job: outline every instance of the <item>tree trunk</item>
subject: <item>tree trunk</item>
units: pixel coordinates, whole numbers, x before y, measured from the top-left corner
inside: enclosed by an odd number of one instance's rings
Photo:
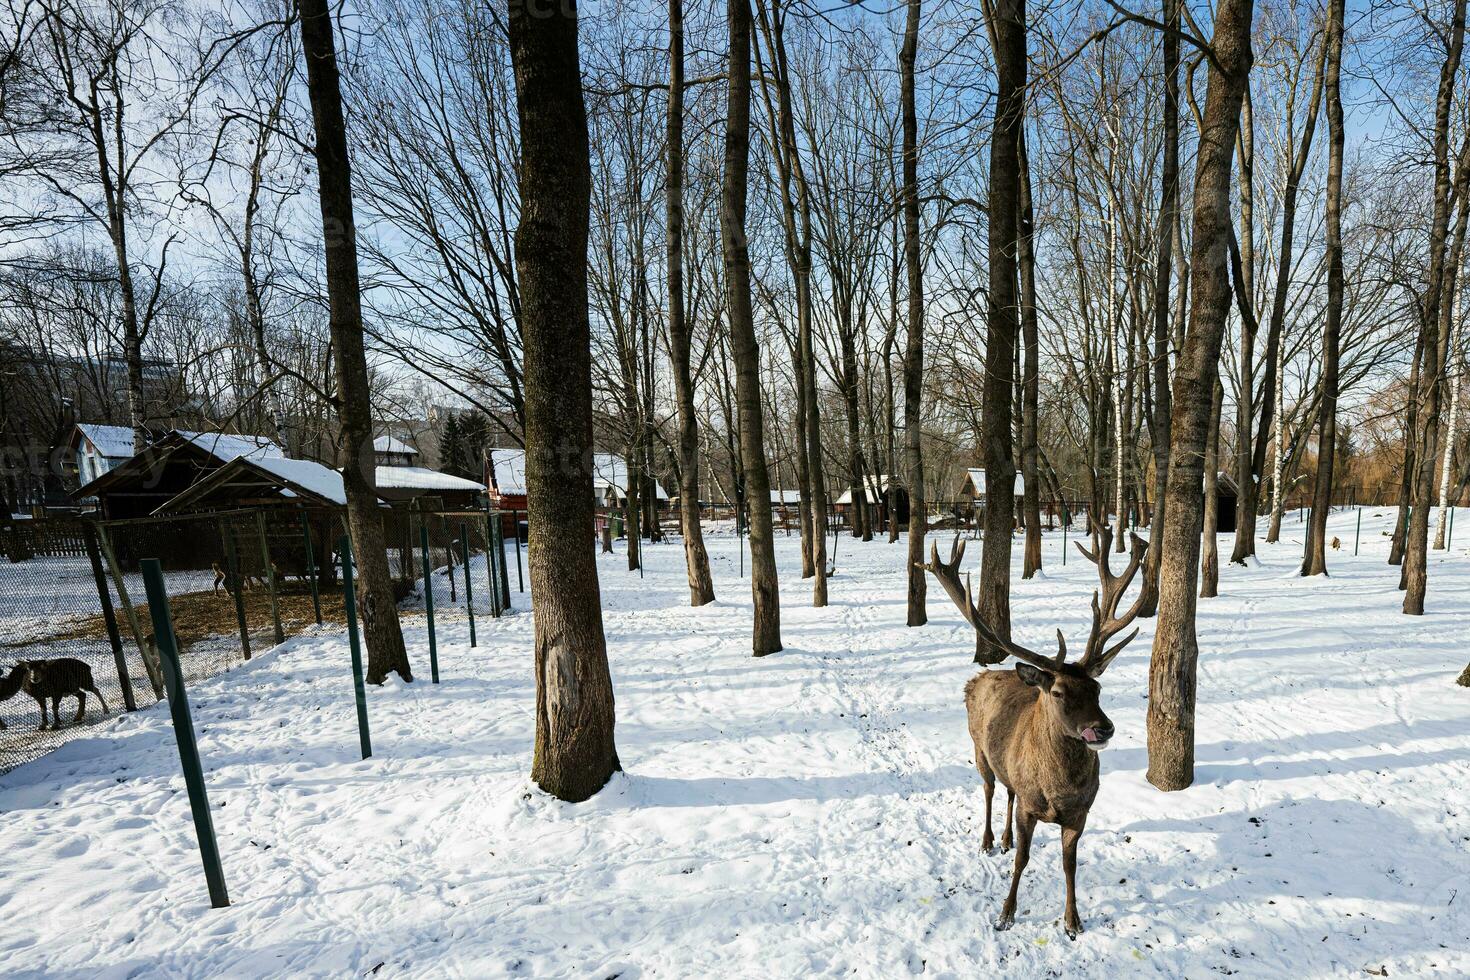
[[[771,520],[769,480],[764,450],[763,411],[760,382],[760,353],[753,320],[748,242],[745,230],[747,196],[750,118],[751,13],[748,0],[726,0],[729,27],[728,88],[721,209],[724,271],[732,355],[736,372],[736,397],[740,426],[740,454],[744,472],[746,500],[756,501],[748,510],[754,611],[753,654],[758,657],[782,650],[778,585]]]
[[[1178,35],[1167,31],[1162,34],[1164,76],[1162,188],[1158,227],[1158,252],[1155,269],[1154,291],[1153,378],[1154,411],[1151,420],[1151,439],[1154,458],[1153,511],[1150,527],[1150,538],[1143,571],[1140,617],[1151,618],[1156,614],[1158,603],[1158,572],[1162,551],[1171,421],[1171,402],[1169,389],[1170,289],[1173,259],[1173,229],[1178,219],[1179,201],[1179,87],[1178,76],[1180,52]],[[1177,32],[1180,19],[1180,0],[1163,0],[1164,23]],[[1209,469],[1217,473],[1218,459]]]
[[[921,447],[924,315],[922,273],[920,259],[920,215],[917,172],[918,158],[918,135],[915,102],[915,65],[922,0],[908,0],[904,37],[899,57],[901,87],[904,255],[908,291],[904,390],[905,454],[908,474],[909,510],[907,562],[907,626],[921,626],[927,622],[924,542],[927,528],[926,496]],[[1014,220],[1016,196],[1008,199],[1008,208]]]
[[[1428,514],[1433,496],[1433,480],[1453,296],[1460,249],[1455,248],[1455,262],[1446,262],[1450,211],[1461,187],[1452,188],[1448,140],[1455,81],[1459,69],[1466,24],[1466,0],[1455,0],[1449,39],[1449,50],[1441,77],[1435,119],[1435,176],[1434,215],[1429,239],[1430,255],[1422,323],[1424,355],[1420,376],[1420,389],[1413,394],[1423,407],[1419,428],[1423,435],[1420,450],[1416,455],[1412,510],[1406,535],[1403,569],[1405,593],[1403,613],[1422,616],[1427,585]],[[1463,243],[1463,212],[1457,234]]]
[[[590,331],[588,315],[587,254],[591,178],[587,124],[581,86],[575,6],[568,4],[541,9],[523,0],[509,0],[508,33],[515,78],[521,137],[521,217],[515,236],[516,266],[521,287],[526,419],[526,472],[529,521],[529,563],[535,631],[536,731],[532,778],[545,792],[574,803],[591,797],[621,768],[614,741],[615,708],[604,637],[595,554],[588,545],[594,526]]]
[[[680,515],[691,607],[707,604],[715,598],[709,561],[702,534],[699,495],[698,431],[690,357],[691,330],[686,318],[684,298],[683,265],[684,186],[685,174],[683,131],[684,42],[682,0],[669,0],[670,94],[667,119],[666,254],[669,300],[669,346],[678,417],[678,449],[680,464]]]
[[[1218,596],[1219,570],[1218,543],[1218,520],[1219,508],[1218,485],[1218,462],[1219,432],[1223,399],[1223,385],[1217,377],[1215,384],[1205,451],[1204,470],[1204,507],[1203,518],[1200,598],[1210,598]]]
[[[1023,560],[1023,579],[1030,579],[1042,566],[1042,543],[1039,495],[1038,456],[1039,349],[1036,298],[1032,180],[1023,125],[1019,136],[1020,178],[1018,257],[1021,311],[1021,326],[1024,361],[1022,384],[1022,428],[1021,451],[1025,537]]]
[[[982,443],[986,477],[986,508],[978,606],[980,615],[1002,640],[1010,637],[1009,591],[1015,479],[1010,422],[1012,410],[1014,357],[1019,329],[1017,283],[1018,207],[1021,191],[1020,160],[1027,64],[1027,32],[1025,0],[999,0],[989,9],[995,49],[997,84],[995,119],[991,142],[988,241],[989,286]],[[977,649],[976,661],[997,663],[1006,656],[1001,650]]]
[[[331,17],[327,0],[304,0],[301,6],[301,35],[317,143],[316,154],[329,306],[329,326],[336,376],[336,406],[341,428],[339,449],[349,530],[358,571],[358,607],[369,656],[367,680],[381,685],[393,671],[409,682],[412,678],[392,589],[383,525],[376,492],[371,395],[365,352],[349,159]]]
[[[1449,502],[1449,490],[1454,459],[1454,446],[1457,438],[1458,428],[1459,405],[1463,372],[1462,365],[1456,364],[1450,383],[1449,414],[1442,458],[1434,550],[1444,550],[1446,546],[1446,530]],[[1451,352],[1456,352],[1463,329],[1464,300],[1462,291],[1457,302],[1455,323],[1452,329],[1450,347]]]
[[[1417,333],[1416,347],[1412,362],[1407,389],[1403,443],[1403,459],[1400,478],[1400,492],[1388,561],[1390,565],[1402,566],[1412,494],[1418,434],[1418,400],[1419,380],[1425,353],[1425,333],[1421,328]],[[1401,567],[1400,590],[1405,589],[1405,580]]]
[[[1341,231],[1342,176],[1345,139],[1340,79],[1346,0],[1328,0],[1325,78],[1329,149],[1326,197],[1327,302],[1323,339],[1322,395],[1319,413],[1318,460],[1311,517],[1305,544],[1303,575],[1327,575],[1325,551],[1326,525],[1331,504],[1336,438],[1336,415],[1338,395],[1339,347],[1344,284],[1343,253]]]
[[[1197,155],[1191,257],[1191,315],[1172,390],[1174,413],[1166,494],[1163,556],[1160,566],[1160,609],[1151,662],[1148,715],[1149,781],[1165,791],[1185,788],[1193,781],[1195,690],[1198,653],[1195,619],[1202,523],[1203,453],[1207,439],[1222,338],[1231,300],[1226,255],[1231,219],[1231,159],[1251,64],[1252,0],[1222,0],[1216,12],[1208,86]]]

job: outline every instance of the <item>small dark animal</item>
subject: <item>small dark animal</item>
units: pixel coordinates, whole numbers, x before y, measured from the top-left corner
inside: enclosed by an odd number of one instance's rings
[[[38,660],[20,661],[0,683],[0,701],[8,700],[22,690],[37,702],[41,715],[40,731],[48,728],[47,699],[51,702],[50,719],[52,729],[60,729],[59,707],[62,697],[75,696],[78,702],[77,713],[72,723],[80,722],[85,712],[85,691],[94,694],[101,705],[104,714],[110,713],[105,700],[94,684],[90,665],[76,658],[56,658]],[[0,728],[6,727],[0,721]]]
[[[1007,788],[1007,815],[1001,846],[1004,851],[1011,847],[1013,827],[1017,847],[1010,889],[995,926],[999,931],[1012,927],[1021,877],[1028,863],[1033,832],[1038,822],[1056,824],[1061,828],[1062,860],[1066,886],[1064,924],[1066,934],[1073,939],[1083,930],[1075,898],[1077,846],[1100,785],[1099,751],[1111,741],[1115,728],[1099,705],[1101,690],[1097,680],[1138,630],[1109,646],[1108,641],[1132,623],[1141,609],[1141,596],[1120,616],[1119,601],[1142,563],[1148,545],[1134,534],[1129,562],[1120,576],[1111,573],[1108,556],[1113,537],[1111,528],[1094,526],[1091,552],[1078,543],[1079,550],[1099,568],[1100,588],[1093,598],[1093,623],[1082,659],[1067,663],[1065,642],[1059,629],[1057,655],[1044,656],[1000,637],[984,619],[958,572],[965,545],[957,536],[948,564],[941,562],[933,544],[927,569],[934,575],[974,629],[983,646],[1019,660],[1014,671],[987,671],[971,678],[964,689],[969,731],[974,744],[976,765],[984,782],[986,825],[981,847],[990,852],[995,842],[991,828],[992,798],[997,780]]]
[[[1336,537],[1335,535],[1331,542],[1331,546],[1333,550],[1339,550],[1341,546],[1340,538]]]

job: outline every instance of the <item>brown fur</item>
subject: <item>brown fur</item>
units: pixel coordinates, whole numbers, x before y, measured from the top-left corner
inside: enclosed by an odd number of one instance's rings
[[[1097,681],[1138,630],[1109,645],[1140,614],[1143,592],[1124,613],[1118,611],[1121,598],[1146,556],[1148,544],[1133,534],[1130,558],[1121,574],[1114,574],[1109,565],[1112,529],[1094,525],[1091,551],[1078,542],[1079,551],[1097,566],[1100,582],[1093,603],[1093,622],[1082,659],[1067,664],[1065,641],[1059,630],[1057,655],[1042,656],[995,632],[980,613],[967,584],[958,577],[965,546],[957,534],[949,562],[942,562],[932,543],[930,562],[926,566],[977,633],[977,660],[994,663],[1010,655],[1018,660],[1014,671],[988,671],[971,678],[964,689],[969,731],[974,745],[975,763],[984,780],[986,824],[982,845],[989,852],[994,846],[992,819],[994,787],[997,779],[1007,787],[1007,815],[1001,845],[1008,850],[1015,841],[1016,853],[1011,886],[995,928],[1004,930],[1013,925],[1020,879],[1029,861],[1030,846],[1036,822],[1054,823],[1061,828],[1066,889],[1064,926],[1070,938],[1083,931],[1075,897],[1076,848],[1101,782],[1097,753],[1111,738],[1115,729],[1099,705],[1101,689]]]
[[[88,691],[97,697],[104,714],[110,713],[105,700],[94,684],[90,665],[74,657],[20,661],[0,685],[0,701],[7,700],[21,689],[37,702],[41,715],[40,731],[48,727],[47,699],[50,701],[50,728],[59,729],[61,724],[59,712],[60,702],[63,697],[76,696],[78,704],[72,724],[79,722],[85,714],[85,695]]]
[[[975,749],[975,763],[985,782],[986,828],[982,845],[988,852],[995,845],[991,823],[994,787],[997,779],[1007,788],[1007,815],[1001,843],[1003,851],[1011,848],[1013,830],[1018,844],[1011,887],[996,927],[1006,929],[1013,923],[1020,879],[1027,864],[1032,835],[1037,821],[1059,825],[1062,831],[1066,885],[1065,928],[1074,937],[1082,929],[1075,902],[1076,847],[1099,787],[1099,763],[1096,751],[1089,749],[1080,732],[1091,727],[1111,733],[1112,725],[1098,705],[1100,685],[1074,664],[1065,664],[1052,674],[1023,663],[1014,671],[987,671],[971,679],[964,688],[969,730]]]
[[[1331,546],[1333,550],[1339,550],[1341,546],[1340,538],[1334,536],[1331,542]]]

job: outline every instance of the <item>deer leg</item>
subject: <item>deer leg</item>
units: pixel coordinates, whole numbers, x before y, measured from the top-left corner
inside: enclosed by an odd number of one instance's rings
[[[1074,940],[1083,930],[1076,908],[1075,890],[1076,857],[1077,847],[1083,828],[1081,826],[1074,828],[1063,827],[1061,835],[1063,848],[1063,860],[1066,888],[1066,899],[1064,927],[1069,938]]]
[[[992,807],[995,788],[995,776],[977,745],[976,752],[976,765],[982,776],[984,784],[985,812],[985,829],[982,840],[982,849],[989,854],[994,848],[994,837],[992,829]]]
[[[44,698],[39,695],[35,696],[41,716],[41,722],[38,730],[46,730],[48,723],[47,706]]]
[[[52,730],[59,730],[60,726],[60,716],[59,709],[62,695],[53,695],[51,700]]]
[[[1005,931],[1013,926],[1017,900],[1018,890],[1022,875],[1029,861],[1029,854],[1032,837],[1037,817],[1023,808],[1016,816],[1017,845],[1013,875],[1009,892],[1003,906],[1001,916],[994,926],[999,931]]]
[[[76,715],[73,720],[73,725],[81,720],[85,711],[85,692],[79,689],[76,693],[78,703]]]
[[[102,711],[104,715],[109,713],[108,705],[98,689],[94,686],[86,689],[89,691],[95,696],[101,705]]]
[[[1002,853],[1010,850],[1013,845],[1012,829],[1014,822],[1014,793],[1007,786],[1007,807],[1006,822],[1001,841],[1001,847]]]

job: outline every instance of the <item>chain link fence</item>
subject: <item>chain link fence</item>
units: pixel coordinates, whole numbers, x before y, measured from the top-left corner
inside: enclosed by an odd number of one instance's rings
[[[47,753],[117,712],[150,706],[163,697],[163,684],[141,570],[142,559],[158,558],[163,571],[186,684],[229,671],[286,639],[322,624],[335,629],[345,625],[338,544],[344,528],[340,512],[267,507],[119,521],[63,517],[14,522],[0,531],[0,774]],[[446,510],[431,504],[385,508],[384,525],[388,563],[402,617],[423,615],[426,557],[438,617],[444,622],[501,615],[510,608],[512,593],[524,590],[522,514]],[[61,702],[60,719],[51,718],[52,696]]]

